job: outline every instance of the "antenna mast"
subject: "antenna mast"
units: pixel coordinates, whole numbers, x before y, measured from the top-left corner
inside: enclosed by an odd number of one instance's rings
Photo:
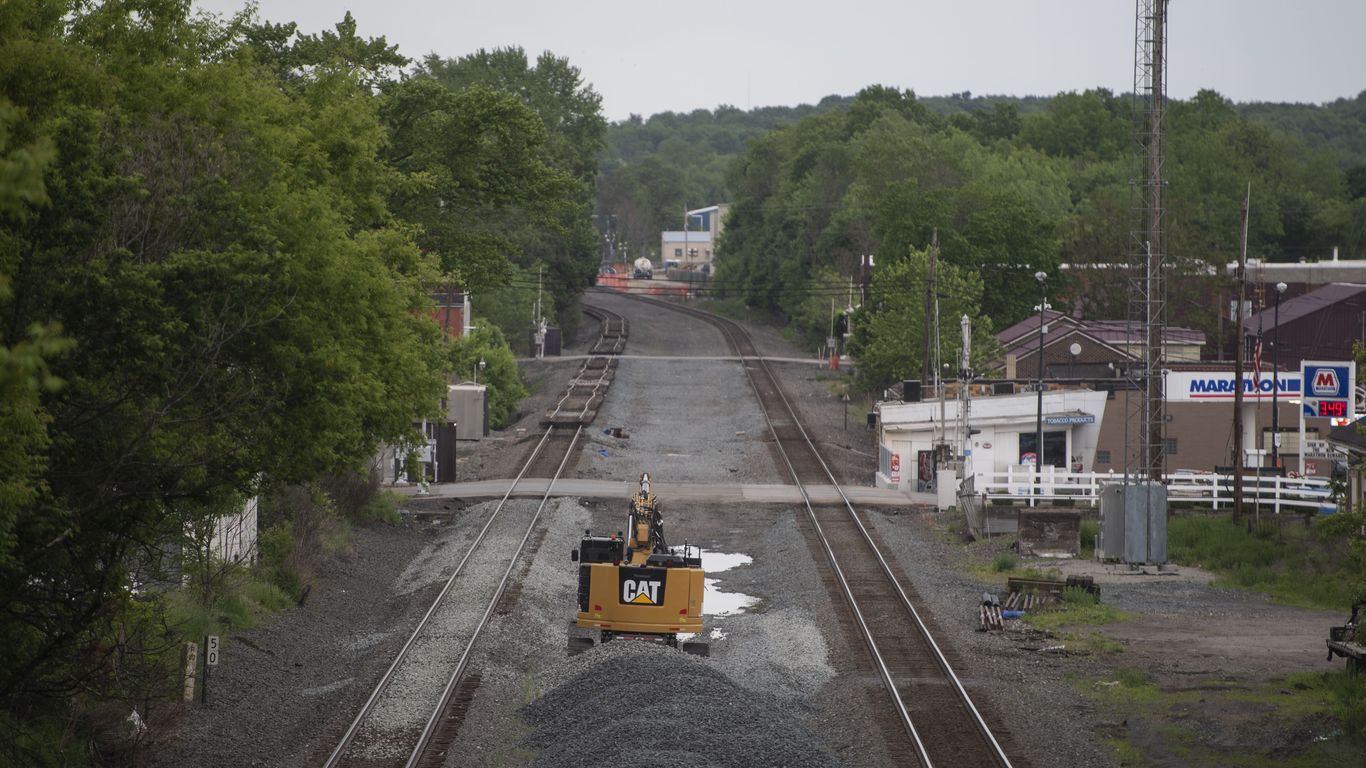
[[[1165,466],[1163,439],[1166,415],[1164,385],[1166,308],[1165,265],[1166,260],[1165,241],[1164,119],[1166,102],[1166,23],[1168,0],[1137,0],[1134,79],[1135,175],[1130,184],[1136,194],[1135,221],[1130,240],[1130,275],[1127,346],[1137,365],[1129,377],[1143,395],[1127,394],[1126,453],[1126,476],[1161,481]]]

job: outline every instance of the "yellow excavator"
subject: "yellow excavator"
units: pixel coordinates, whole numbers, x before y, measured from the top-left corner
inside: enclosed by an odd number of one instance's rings
[[[569,631],[568,648],[571,655],[615,639],[631,639],[669,645],[700,656],[709,655],[709,643],[680,640],[680,635],[700,635],[703,631],[702,607],[704,584],[700,547],[686,545],[670,548],[665,540],[663,518],[647,472],[641,474],[638,491],[629,502],[627,535],[595,536],[586,530],[578,548],[572,550],[570,559],[578,564],[578,611]]]

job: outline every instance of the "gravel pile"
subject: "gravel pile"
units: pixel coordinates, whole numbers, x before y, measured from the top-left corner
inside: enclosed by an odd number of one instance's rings
[[[794,705],[742,687],[706,662],[671,648],[619,641],[597,647],[573,660],[578,672],[523,709],[522,717],[533,729],[524,742],[539,753],[530,766],[563,768],[609,765],[645,765],[663,768],[722,768],[760,766],[833,766],[839,763],[807,729]]]

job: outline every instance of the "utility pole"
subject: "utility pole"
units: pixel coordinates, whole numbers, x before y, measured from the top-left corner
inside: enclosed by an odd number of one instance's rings
[[[924,330],[922,367],[922,380],[927,386],[931,379],[931,334],[935,288],[935,273],[938,247],[937,238],[937,227],[932,232],[932,239],[928,254],[928,264],[927,279],[924,303],[924,315],[925,319]]]
[[[960,384],[960,412],[962,443],[961,454],[964,458],[964,478],[966,479],[967,467],[969,463],[967,459],[971,455],[970,404],[970,384],[973,377],[971,369],[970,347],[971,343],[971,321],[967,314],[963,314],[960,319],[961,337],[961,353],[959,378]]]
[[[1245,284],[1247,239],[1250,199],[1250,184],[1241,208],[1239,261],[1236,270],[1236,289],[1235,312],[1236,318],[1235,387],[1233,425],[1233,475],[1234,481],[1233,518],[1235,522],[1241,519],[1243,512],[1243,427],[1242,421],[1244,341],[1243,308]]]
[[[542,312],[542,297],[543,265],[538,270],[538,290],[535,308],[534,329],[533,333],[536,345],[535,356],[543,359],[545,350],[545,341],[547,330],[547,325]]]

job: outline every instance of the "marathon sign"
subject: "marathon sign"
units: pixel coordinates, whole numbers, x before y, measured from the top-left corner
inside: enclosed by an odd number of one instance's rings
[[[1171,401],[1216,401],[1231,402],[1236,398],[1235,378],[1232,372],[1210,372],[1171,371],[1166,374],[1166,400]],[[1242,380],[1243,399],[1249,403],[1272,399],[1274,390],[1278,389],[1278,397],[1299,397],[1301,390],[1302,378],[1297,372],[1282,373],[1275,382],[1270,373],[1262,373],[1257,381],[1251,373],[1245,373]]]
[[[1301,366],[1301,374],[1305,383],[1305,396],[1303,402],[1304,416],[1335,419],[1347,421],[1355,418],[1355,396],[1356,382],[1354,361],[1304,361]]]

